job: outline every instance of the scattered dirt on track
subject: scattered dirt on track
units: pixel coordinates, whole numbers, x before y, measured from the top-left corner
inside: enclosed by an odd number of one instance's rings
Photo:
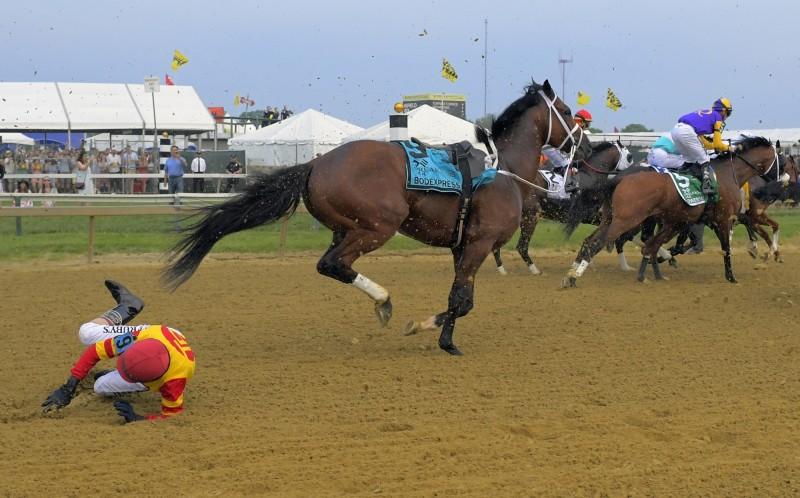
[[[556,290],[572,255],[553,252],[537,260],[545,275],[532,277],[511,253],[505,255],[509,276],[497,275],[488,260],[477,279],[476,309],[458,323],[455,340],[467,356],[453,359],[437,349],[435,335],[402,336],[405,319],[422,319],[444,307],[452,276],[450,258],[441,255],[367,256],[356,268],[391,291],[396,313],[388,329],[379,329],[368,299],[358,291],[316,275],[314,257],[263,258],[223,256],[204,263],[197,275],[173,295],[158,287],[158,263],[147,258],[106,257],[90,266],[75,262],[0,265],[3,346],[0,356],[0,496],[79,496],[122,494],[129,496],[338,496],[800,496],[800,355],[798,251],[786,254],[786,263],[759,269],[741,250],[734,258],[739,285],[725,283],[719,254],[684,257],[680,270],[665,270],[671,281],[640,284],[616,269],[616,258],[603,253],[573,291]],[[71,405],[52,416],[39,415],[39,403],[64,380],[81,350],[76,328],[112,304],[101,283],[104,277],[122,280],[147,300],[142,322],[166,323],[183,330],[198,356],[197,374],[188,387],[186,413],[171,421],[121,425],[110,403],[83,390]],[[156,411],[157,396],[148,392],[132,398],[139,411]]]

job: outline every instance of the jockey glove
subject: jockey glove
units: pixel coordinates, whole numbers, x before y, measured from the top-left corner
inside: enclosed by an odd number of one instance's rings
[[[118,400],[113,403],[113,405],[119,415],[125,419],[125,423],[129,423],[142,420],[145,420],[145,417],[137,414],[134,410],[132,406],[128,401]]]
[[[48,412],[54,408],[59,409],[68,405],[73,397],[79,381],[76,377],[70,376],[65,384],[56,389],[41,405],[44,409],[43,412]]]

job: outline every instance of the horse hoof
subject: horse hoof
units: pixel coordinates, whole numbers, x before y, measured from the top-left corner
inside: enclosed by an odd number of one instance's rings
[[[645,275],[641,274],[640,274],[638,275],[637,276],[637,281],[641,283],[643,283],[647,280],[646,279]]]
[[[621,266],[620,269],[625,272],[634,271],[634,268],[631,267],[627,265],[623,266]]]
[[[779,263],[784,263],[784,259],[782,257],[778,257],[777,259],[776,257],[776,261]]]
[[[375,303],[375,312],[380,322],[383,327],[387,327],[392,315],[392,308],[391,300],[387,299],[384,303]]]
[[[655,277],[655,280],[660,281],[668,281],[669,279],[668,277],[661,275]]]
[[[765,262],[768,262],[770,258],[770,254],[768,253],[767,253],[762,256],[762,260]]]
[[[678,260],[675,258],[673,257],[669,259],[668,264],[669,266],[677,269],[678,267]]]
[[[412,320],[406,323],[403,334],[405,336],[409,336],[414,335],[419,332],[421,328],[420,323]]]
[[[542,271],[538,269],[535,264],[531,263],[528,267],[529,270],[531,274],[535,275],[539,275],[542,274]]]
[[[503,265],[501,265],[497,267],[497,269],[498,273],[502,275],[506,275],[508,274],[506,269],[505,269]]]
[[[463,353],[453,344],[441,344],[440,342],[440,348],[449,354],[453,356],[463,356]]]
[[[748,248],[747,252],[753,259],[757,259],[758,255],[758,251],[750,248]]]
[[[577,286],[577,281],[576,277],[571,276],[567,276],[562,279],[561,284],[561,288],[563,289],[572,288],[576,288]]]
[[[732,275],[726,277],[727,281],[734,284],[738,283],[737,279]]]

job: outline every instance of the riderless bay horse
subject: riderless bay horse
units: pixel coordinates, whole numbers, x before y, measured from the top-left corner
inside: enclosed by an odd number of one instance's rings
[[[520,227],[520,234],[516,249],[532,274],[537,275],[542,274],[529,253],[530,243],[539,220],[543,218],[564,223],[570,204],[569,199],[554,199],[549,197],[548,183],[540,173],[534,181],[535,187],[524,201]],[[578,161],[571,166],[577,167],[579,176],[579,185],[583,188],[591,188],[600,179],[605,180],[610,173],[623,170],[632,164],[632,154],[618,141],[616,142],[602,142],[593,147],[591,157]],[[506,274],[499,248],[493,251],[496,267],[501,274]],[[601,206],[598,202],[597,211],[588,213],[583,222],[598,224],[599,220],[598,211]],[[616,242],[618,252],[624,260],[622,250],[625,240]]]
[[[398,232],[432,246],[450,247],[458,223],[459,195],[406,190],[406,153],[399,144],[363,140],[347,143],[310,162],[258,177],[242,194],[223,203],[204,208],[202,218],[186,229],[187,233],[173,249],[163,276],[165,283],[175,288],[191,276],[216,242],[226,235],[291,216],[302,199],[311,215],[333,231],[333,242],[317,264],[318,273],[353,286],[367,294],[374,302],[379,321],[385,326],[391,317],[392,309],[389,291],[351,268],[359,257],[380,247]],[[493,122],[491,133],[498,152],[498,173],[495,181],[475,191],[467,224],[460,243],[452,249],[455,274],[446,310],[421,324],[412,323],[406,331],[441,327],[439,346],[450,354],[462,354],[452,341],[456,319],[467,314],[473,306],[475,273],[491,250],[500,247],[510,239],[518,226],[523,203],[537,174],[541,146],[548,144],[565,151],[575,151],[578,159],[588,156],[592,147],[573,120],[570,110],[556,95],[546,80],[542,86],[534,83]],[[489,141],[484,129],[477,129],[478,138]]]
[[[720,242],[724,256],[725,275],[728,282],[736,283],[731,265],[729,232],[740,205],[739,188],[752,177],[766,173],[775,162],[776,152],[769,140],[762,137],[747,137],[737,144],[738,151],[724,154],[711,162],[718,181],[720,198],[718,202],[690,207],[682,199],[673,185],[672,177],[651,170],[631,169],[629,174],[620,174],[600,189],[610,202],[610,210],[603,209],[604,218],[597,230],[584,241],[572,268],[562,282],[563,287],[573,287],[590,263],[592,258],[609,241],[614,240],[621,234],[637,226],[650,216],[660,219],[662,226],[656,235],[647,240],[642,250],[643,258],[639,269],[638,280],[643,281],[646,268],[651,263],[657,280],[663,279],[656,254],[659,247],[671,238],[688,223],[696,223],[705,212],[705,223],[713,228]],[[571,234],[580,222],[582,209],[581,202],[577,202],[570,211],[566,231]]]

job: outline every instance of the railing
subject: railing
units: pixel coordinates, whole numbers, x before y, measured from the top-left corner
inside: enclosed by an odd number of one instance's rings
[[[94,180],[108,179],[109,180],[115,179],[150,180],[150,179],[163,180],[165,177],[163,173],[106,173],[102,174],[92,174],[90,178]],[[200,178],[216,180],[216,192],[220,193],[222,181],[226,179],[241,180],[246,180],[247,175],[243,174],[217,173],[185,173],[182,178],[189,179]],[[4,180],[28,180],[49,178],[52,179],[70,179],[75,180],[78,176],[74,173],[55,173],[51,174],[43,173],[29,174],[14,173],[4,175]]]

